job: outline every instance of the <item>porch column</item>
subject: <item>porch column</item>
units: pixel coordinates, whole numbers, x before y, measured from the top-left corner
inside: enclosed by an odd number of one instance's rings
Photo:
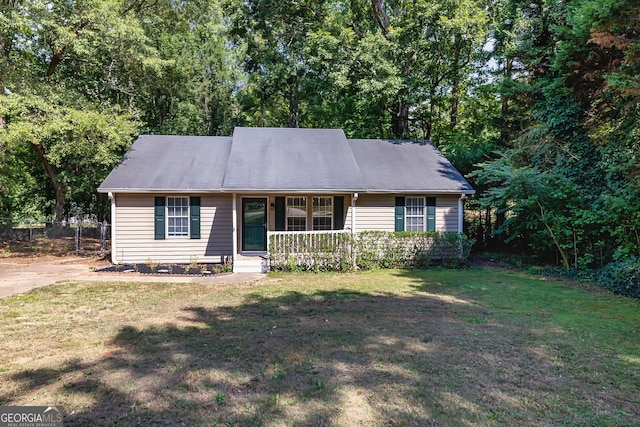
[[[351,205],[351,230],[352,234],[356,234],[356,202],[360,194],[356,193],[355,192],[352,196]]]
[[[111,259],[113,264],[116,265],[118,264],[117,260],[116,251],[116,205],[115,194],[109,191],[108,196],[111,202],[111,210],[110,208],[111,216]]]
[[[463,227],[464,215],[464,200],[466,196],[467,195],[463,193],[459,199],[458,202],[458,233],[463,233],[464,231]]]
[[[232,253],[234,264],[235,266],[235,262],[237,253],[237,197],[236,193],[232,193],[232,237],[233,241],[232,245],[233,249],[233,255]]]
[[[353,193],[351,201],[351,228],[352,240],[355,244],[356,230],[356,202],[359,196],[359,193]],[[357,245],[353,244],[351,252],[351,262],[354,269],[357,267]]]

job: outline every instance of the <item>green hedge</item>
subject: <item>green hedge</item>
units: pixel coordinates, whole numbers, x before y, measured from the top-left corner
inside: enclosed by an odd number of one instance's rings
[[[353,248],[354,236],[350,233],[329,233],[325,234],[297,234],[279,235],[277,239],[272,234],[269,244],[270,268],[274,270],[289,271],[346,271],[353,268]]]
[[[437,233],[365,231],[354,235],[347,233],[341,233],[337,235],[291,235],[279,236],[277,244],[272,235],[270,242],[270,261],[272,270],[297,271],[347,271],[355,268],[362,269],[420,267],[431,265],[437,262],[449,266],[457,266],[466,263],[473,242],[464,235],[456,232]]]

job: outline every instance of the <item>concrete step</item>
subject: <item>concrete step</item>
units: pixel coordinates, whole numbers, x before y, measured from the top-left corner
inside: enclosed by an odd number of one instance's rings
[[[268,258],[259,256],[253,257],[239,257],[234,260],[233,272],[260,273],[267,273],[269,270],[269,265]]]

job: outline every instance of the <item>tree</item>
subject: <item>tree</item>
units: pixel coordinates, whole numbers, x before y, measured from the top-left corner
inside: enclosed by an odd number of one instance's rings
[[[637,115],[633,108],[634,86],[628,70],[637,70],[637,18],[628,20],[628,16],[637,16],[638,6],[629,1],[611,2],[576,0],[566,3],[541,1],[525,3],[508,1],[503,3],[504,20],[497,41],[497,51],[503,58],[501,144],[507,148],[495,161],[484,163],[475,176],[488,186],[483,202],[507,214],[505,224],[498,230],[518,239],[539,250],[544,246],[543,237],[536,233],[519,233],[519,230],[531,229],[533,222],[547,229],[567,268],[570,263],[577,267],[604,263],[620,254],[635,255],[639,240],[633,231],[638,222],[631,204],[637,197],[636,161],[633,154],[637,146]],[[525,198],[513,188],[509,172],[530,171],[530,182],[547,178],[548,185],[529,185],[532,196]],[[539,215],[533,205],[524,202],[538,195]],[[525,94],[519,98],[520,104],[513,104],[513,94]],[[540,198],[543,194],[555,197],[543,203]]]
[[[51,2],[39,0],[20,2],[2,2],[0,45],[3,52],[0,78],[12,95],[0,96],[0,145],[2,152],[23,164],[30,164],[29,155],[39,161],[49,180],[47,190],[56,201],[53,210],[54,220],[61,221],[69,195],[87,209],[95,209],[96,187],[120,158],[138,131],[153,133],[228,134],[233,125],[235,111],[229,74],[225,65],[226,53],[222,36],[211,37],[222,32],[220,10],[209,2],[185,2],[134,0]],[[0,180],[16,187],[17,179],[8,177]],[[23,204],[13,201],[14,213]],[[6,173],[22,173],[15,168]]]

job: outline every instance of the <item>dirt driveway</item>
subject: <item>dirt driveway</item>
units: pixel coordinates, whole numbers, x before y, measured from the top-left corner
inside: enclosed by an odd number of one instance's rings
[[[96,281],[126,281],[190,283],[194,282],[217,283],[235,283],[256,281],[265,275],[258,273],[236,273],[210,277],[168,276],[144,275],[136,273],[101,273],[93,270],[108,266],[108,262],[95,260],[90,258],[74,257],[39,257],[31,259],[22,258],[18,259],[12,258],[0,259],[0,298],[23,293],[35,288],[50,285],[57,282],[73,280]]]

